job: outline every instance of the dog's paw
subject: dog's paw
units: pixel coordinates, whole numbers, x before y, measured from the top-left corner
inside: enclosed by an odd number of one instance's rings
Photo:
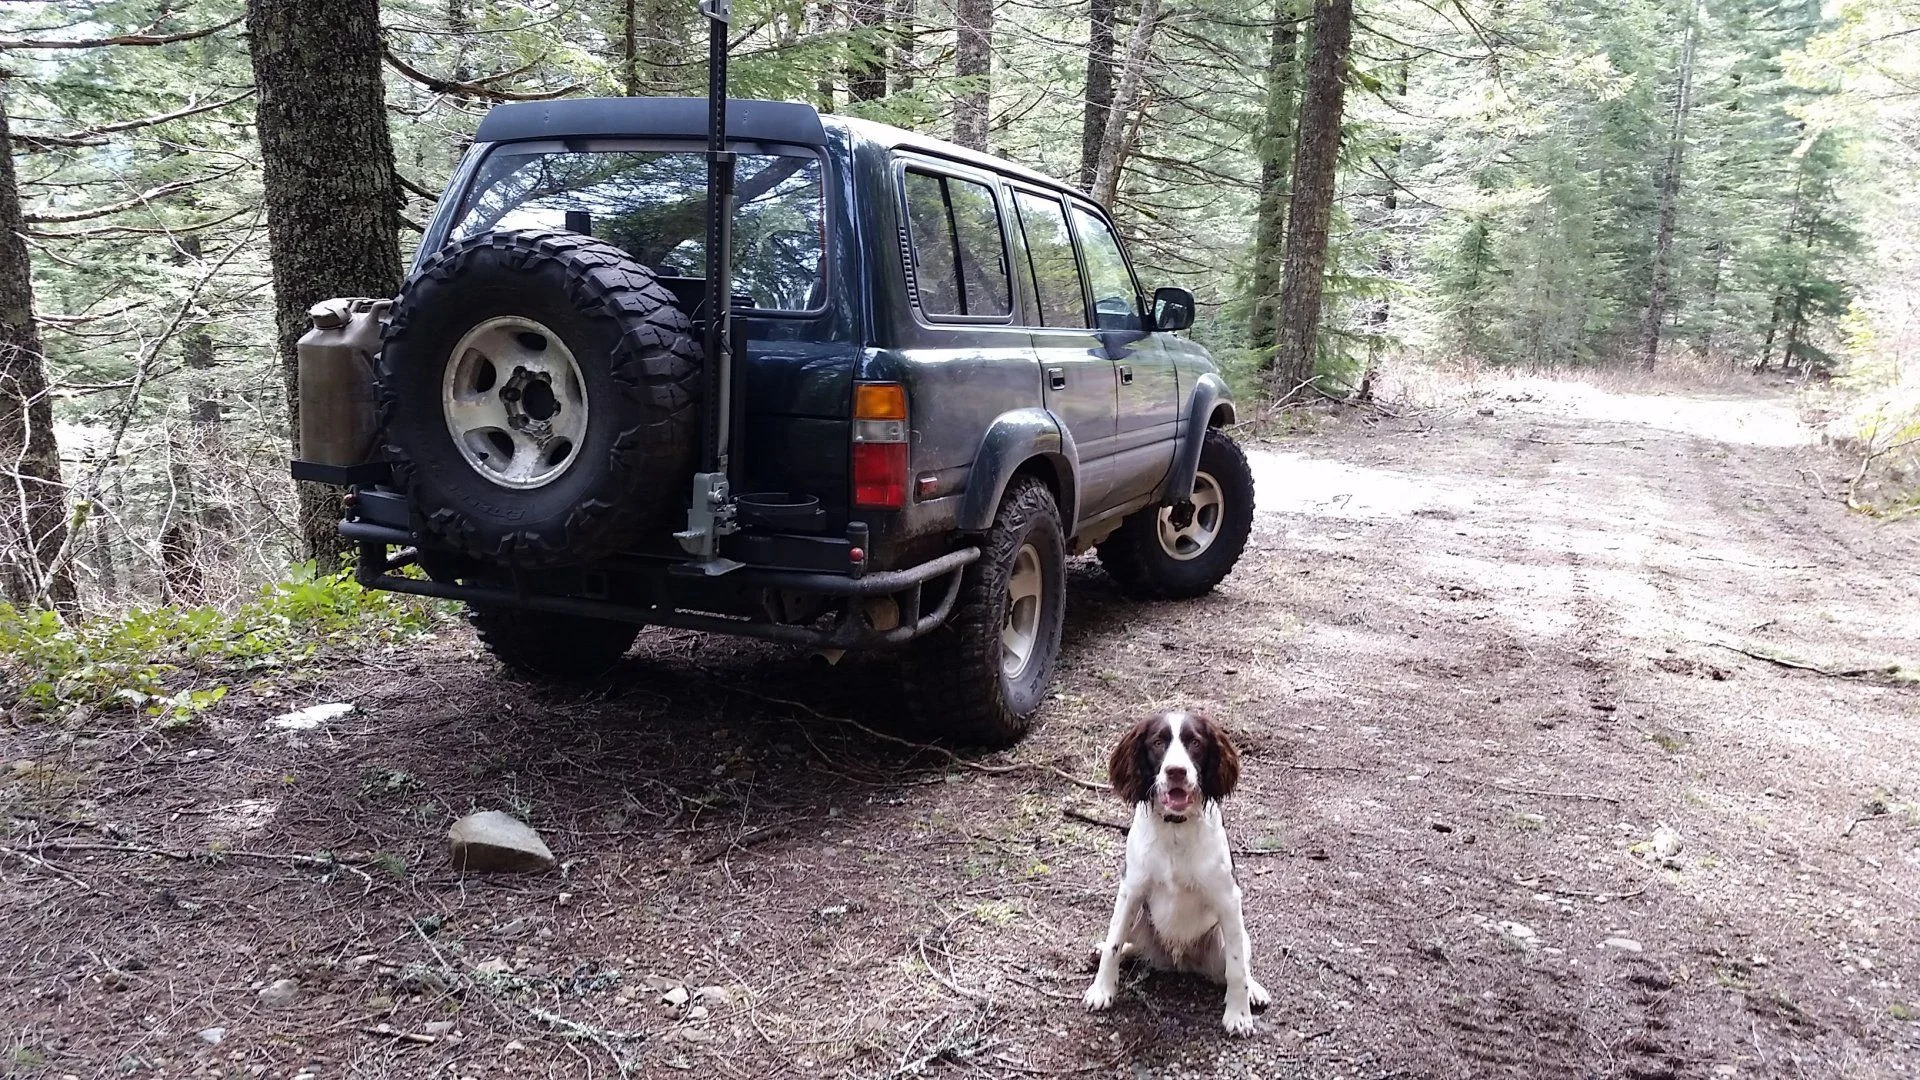
[[[1102,1011],[1108,1009],[1113,1004],[1116,994],[1116,989],[1097,981],[1084,992],[1083,999],[1088,1011]]]
[[[1256,980],[1249,978],[1248,983],[1248,1000],[1253,1011],[1265,1010],[1271,1004],[1271,999],[1267,990]]]
[[[1250,1012],[1245,1006],[1235,1007],[1229,1005],[1223,1016],[1223,1026],[1228,1034],[1239,1037],[1251,1036],[1255,1031],[1255,1022]]]

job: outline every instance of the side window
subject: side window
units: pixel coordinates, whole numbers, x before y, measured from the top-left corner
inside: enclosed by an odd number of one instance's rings
[[[985,184],[910,170],[905,173],[905,191],[913,273],[922,311],[929,316],[1005,317],[1012,312],[1005,240],[993,194]]]
[[[929,315],[964,313],[960,301],[957,263],[941,178],[909,170],[904,177],[913,277],[922,310]]]
[[[1096,320],[1099,329],[1113,331],[1138,331],[1144,327],[1137,289],[1113,231],[1103,218],[1081,206],[1075,204],[1071,210],[1087,264],[1087,274],[1092,287]]]
[[[1088,326],[1080,268],[1061,206],[1057,200],[1017,191],[1015,200],[1036,284],[1042,326],[1079,328]]]

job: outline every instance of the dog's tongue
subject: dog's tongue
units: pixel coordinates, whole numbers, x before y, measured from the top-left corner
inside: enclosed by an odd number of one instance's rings
[[[1185,789],[1175,789],[1167,791],[1165,799],[1167,809],[1174,812],[1183,812],[1190,807],[1192,800],[1191,793]]]

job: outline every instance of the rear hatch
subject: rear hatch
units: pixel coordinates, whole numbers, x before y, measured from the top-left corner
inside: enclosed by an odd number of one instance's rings
[[[823,148],[772,143],[740,143],[733,269],[736,337],[745,338],[745,362],[734,370],[742,453],[735,470],[736,494],[791,493],[820,500],[815,515],[789,515],[760,529],[844,538],[848,518],[850,410],[859,338],[845,298],[852,295],[851,260],[830,258],[828,165]],[[703,145],[690,139],[567,138],[522,140],[478,146],[464,168],[457,203],[439,213],[427,240],[437,246],[494,229],[561,228],[613,243],[656,274],[698,326],[704,316],[706,165]]]

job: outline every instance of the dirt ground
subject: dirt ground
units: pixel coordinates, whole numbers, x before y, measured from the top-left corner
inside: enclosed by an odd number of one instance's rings
[[[1509,384],[1441,411],[1314,415],[1302,433],[1254,441],[1261,511],[1248,557],[1213,598],[1161,607],[1123,600],[1089,559],[1073,564],[1066,658],[1034,735],[1012,752],[963,760],[911,749],[848,722],[896,735],[886,665],[854,660],[826,671],[790,651],[652,630],[620,670],[586,696],[538,692],[505,681],[455,627],[425,647],[287,674],[218,705],[209,731],[183,740],[119,728],[0,724],[0,771],[0,1074],[29,1076],[642,1077],[1895,1077],[1920,1075],[1920,571],[1920,530],[1851,515],[1832,496],[1849,465],[1811,444],[1784,394],[1633,394],[1541,382]],[[1113,1012],[1088,1016],[1079,1000],[1120,869],[1122,807],[1094,787],[1119,728],[1147,708],[1201,704],[1238,732],[1248,761],[1229,808],[1259,976],[1275,997],[1250,1041],[1225,1037],[1217,988],[1136,972]],[[507,809],[536,825],[564,864],[548,876],[462,878],[447,867],[442,833],[473,808]],[[283,732],[264,722],[287,707],[335,700],[360,710],[315,732]],[[1662,825],[1681,843],[1669,859],[1650,846]]]

